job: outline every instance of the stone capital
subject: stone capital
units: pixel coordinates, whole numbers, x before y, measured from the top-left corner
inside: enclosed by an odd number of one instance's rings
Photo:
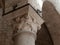
[[[15,22],[17,22],[13,25],[17,27],[14,27],[18,29],[16,31],[17,33],[26,32],[30,32],[34,34],[35,36],[37,32],[37,30],[40,30],[41,29],[41,25],[42,25],[44,21],[43,20],[33,9],[29,6],[29,9],[28,14],[26,14],[20,17],[15,18]]]

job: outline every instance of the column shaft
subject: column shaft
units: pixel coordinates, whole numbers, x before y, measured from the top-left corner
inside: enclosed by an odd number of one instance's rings
[[[29,32],[23,32],[21,33],[15,37],[15,45],[35,45],[35,38],[33,33]]]

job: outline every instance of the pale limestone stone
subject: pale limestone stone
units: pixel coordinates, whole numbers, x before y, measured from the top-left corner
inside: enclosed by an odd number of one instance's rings
[[[30,34],[26,32],[27,33],[22,33],[14,39],[16,39],[16,40],[14,45],[35,45],[35,39],[32,34]]]
[[[38,29],[41,29],[41,25],[42,23],[40,21],[41,24],[38,24],[38,23],[35,18],[34,18],[29,15],[25,17],[24,16],[21,18],[20,19],[20,23],[18,24],[18,28],[17,33],[19,33],[19,35],[17,35],[15,39],[16,39],[18,40],[14,40],[17,41],[15,45],[35,45],[36,35]],[[34,16],[35,16],[35,15],[34,14]],[[38,18],[38,17],[37,16],[37,18]]]
[[[20,3],[20,5],[27,3],[28,0],[5,0],[5,8],[8,8],[13,6],[19,3]]]
[[[35,45],[36,36],[37,30],[41,29],[41,26],[44,22],[42,18],[29,6],[29,9],[28,14],[18,18],[17,16],[16,21],[17,22],[20,22],[18,23],[17,23],[16,27],[18,28],[17,32],[15,36],[15,45]],[[17,20],[18,20],[19,21],[17,21]]]

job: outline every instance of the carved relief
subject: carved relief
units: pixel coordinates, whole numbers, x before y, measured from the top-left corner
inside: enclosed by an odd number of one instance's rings
[[[35,19],[29,15],[24,15],[20,17],[15,17],[17,18],[13,19],[13,24],[12,22],[14,30],[14,34],[27,31],[30,32],[34,33],[35,35],[37,33],[37,29],[38,31],[41,27],[41,25],[39,25]]]

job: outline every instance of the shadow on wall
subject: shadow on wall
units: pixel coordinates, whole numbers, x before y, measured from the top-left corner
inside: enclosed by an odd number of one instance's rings
[[[60,45],[60,15],[59,14],[56,10],[52,3],[51,3],[47,1],[45,3],[44,1],[43,8],[43,12],[42,10],[43,18],[45,21],[46,25],[48,28],[52,38],[53,39],[54,45]]]
[[[38,31],[37,36],[36,45],[53,45],[53,44],[50,33],[49,32],[45,24],[45,22],[42,26],[41,30]]]

